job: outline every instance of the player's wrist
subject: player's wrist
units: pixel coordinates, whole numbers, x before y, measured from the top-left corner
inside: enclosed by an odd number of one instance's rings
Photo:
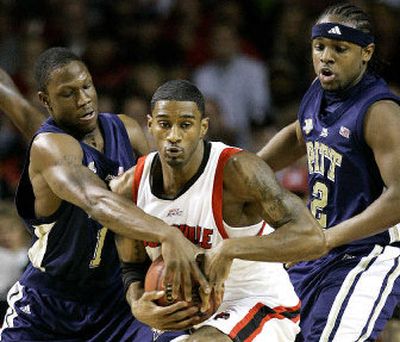
[[[161,244],[165,243],[169,243],[169,242],[173,243],[184,236],[183,235],[179,230],[174,227],[166,225],[165,229],[162,229],[159,234],[159,241]]]

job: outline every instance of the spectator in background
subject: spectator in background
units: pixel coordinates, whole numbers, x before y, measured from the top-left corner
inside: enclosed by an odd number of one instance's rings
[[[204,65],[196,69],[193,75],[193,80],[207,99],[211,98],[216,100],[221,109],[226,127],[231,130],[235,130],[235,144],[245,148],[251,147],[251,125],[253,121],[259,125],[263,124],[270,109],[271,104],[268,69],[262,62],[243,55],[239,49],[239,39],[238,34],[234,27],[223,23],[219,23],[214,26],[210,39],[214,58]]]
[[[11,201],[2,201],[0,204],[0,285],[0,322],[2,322],[8,305],[6,299],[7,292],[19,277],[27,263],[27,251],[29,244],[29,236],[17,214],[14,205]]]

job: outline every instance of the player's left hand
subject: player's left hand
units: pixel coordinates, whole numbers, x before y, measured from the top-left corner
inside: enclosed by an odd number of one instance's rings
[[[221,241],[218,245],[210,249],[205,252],[204,269],[205,274],[208,278],[210,284],[213,288],[215,292],[217,297],[222,297],[224,292],[224,283],[228,276],[230,272],[230,270],[233,260],[225,255],[224,250],[224,241]]]

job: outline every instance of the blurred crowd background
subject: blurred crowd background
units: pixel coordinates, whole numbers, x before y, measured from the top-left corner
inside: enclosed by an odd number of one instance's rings
[[[37,55],[50,46],[66,46],[83,58],[92,74],[99,98],[99,109],[103,112],[124,113],[133,117],[145,127],[151,95],[160,84],[169,79],[189,79],[197,85],[206,97],[206,111],[211,120],[209,138],[255,151],[262,147],[280,128],[295,120],[300,99],[314,77],[310,56],[310,28],[321,12],[336,1],[312,0],[68,0],[0,0],[0,66],[9,73],[23,94],[40,109],[44,111],[37,98],[33,72]],[[26,261],[27,240],[20,223],[16,220],[12,200],[17,185],[27,143],[2,113],[0,115],[0,300],[4,300],[6,288],[15,280],[15,274],[5,268],[11,264],[21,269]],[[384,63],[382,74],[395,92],[400,92],[400,0],[353,1],[368,12],[374,25],[378,54]],[[301,162],[278,174],[278,179],[290,190],[305,198],[307,193],[305,164]]]

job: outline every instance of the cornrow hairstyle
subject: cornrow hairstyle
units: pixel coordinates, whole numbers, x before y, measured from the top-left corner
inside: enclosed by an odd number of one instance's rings
[[[37,61],[35,65],[35,80],[39,91],[46,91],[49,79],[52,72],[57,69],[74,61],[83,62],[81,58],[76,55],[68,49],[63,47],[54,47],[46,50],[39,56]]]
[[[336,17],[338,22],[342,24],[346,25],[359,30],[363,32],[374,36],[373,28],[369,16],[360,8],[354,5],[347,2],[343,2],[331,6],[326,9],[319,17],[315,23],[320,23],[322,19],[328,16]],[[374,72],[379,73],[388,63],[379,58],[375,46],[375,51],[371,59],[368,63],[368,69]]]
[[[151,110],[153,110],[156,102],[161,101],[188,101],[195,102],[203,118],[205,111],[204,97],[201,92],[195,85],[190,82],[186,80],[172,80],[168,81],[159,87],[155,92],[151,100]]]

